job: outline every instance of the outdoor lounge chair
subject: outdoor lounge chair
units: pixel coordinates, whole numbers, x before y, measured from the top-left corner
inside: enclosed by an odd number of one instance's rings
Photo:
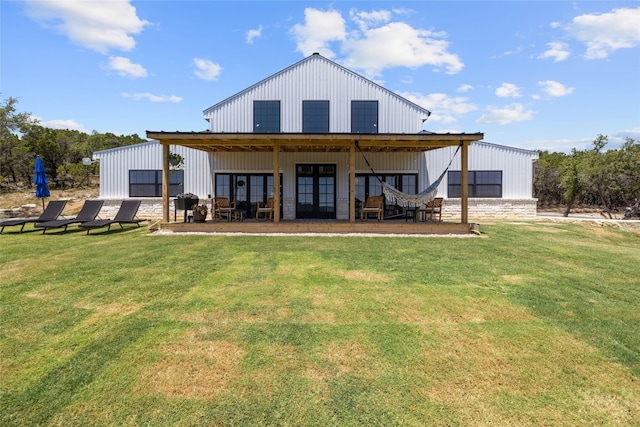
[[[63,233],[67,231],[67,227],[72,224],[76,224],[94,221],[98,215],[104,203],[102,200],[87,200],[76,217],[69,219],[61,219],[36,223],[34,227],[43,228],[43,234],[45,234],[46,230],[50,228],[60,228],[64,227]]]
[[[20,233],[23,231],[24,227],[27,223],[36,223],[55,220],[59,217],[67,204],[67,200],[59,200],[57,201],[50,201],[41,215],[37,218],[31,218],[11,219],[0,222],[1,229],[0,230],[0,235],[6,226],[12,226],[21,225]]]
[[[260,221],[260,213],[265,215],[261,218],[264,220],[273,220],[274,204],[274,197],[269,197],[266,203],[257,202],[256,214],[255,219]]]
[[[365,205],[361,209],[361,220],[365,221],[368,219],[368,215],[373,214],[377,216],[377,221],[382,221],[383,217],[383,209],[384,205],[383,196],[371,196],[367,198]]]
[[[232,221],[231,220],[236,208],[236,202],[230,202],[228,197],[218,196],[220,197],[214,197],[214,205],[213,220],[221,220],[224,215],[228,221]]]
[[[79,224],[79,227],[87,229],[87,234],[89,234],[90,230],[96,228],[108,227],[109,232],[111,224],[119,224],[122,229],[122,224],[135,224],[139,227],[143,219],[136,219],[137,212],[141,203],[141,200],[124,200],[121,205],[118,211],[113,219],[97,220],[90,221]]]
[[[425,214],[424,220],[426,221],[427,219],[432,220],[434,219],[434,215],[437,214],[438,216],[438,221],[442,221],[441,220],[443,201],[443,197],[438,197],[425,204],[425,207],[420,210]]]

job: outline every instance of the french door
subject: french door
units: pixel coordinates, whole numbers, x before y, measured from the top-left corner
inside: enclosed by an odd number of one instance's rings
[[[336,219],[336,164],[299,164],[296,168],[296,218]]]
[[[229,197],[230,201],[236,203],[237,209],[244,210],[247,217],[252,217],[255,213],[257,202],[265,203],[269,197],[274,197],[274,185],[273,174],[240,174],[218,173],[215,177],[216,196],[222,196]],[[282,183],[282,174],[280,174],[280,183]],[[282,185],[280,188],[280,194],[282,194]]]

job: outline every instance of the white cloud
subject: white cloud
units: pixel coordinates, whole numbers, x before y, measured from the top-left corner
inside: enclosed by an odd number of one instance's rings
[[[517,97],[521,97],[520,90],[517,85],[510,83],[503,83],[500,87],[496,89],[495,94],[499,97],[511,97],[515,98]]]
[[[458,56],[448,52],[449,43],[444,40],[438,39],[441,35],[427,30],[416,29],[403,22],[392,22],[383,26],[366,30],[360,37],[349,37],[343,44],[343,52],[347,54],[344,63],[349,68],[357,68],[365,71],[368,76],[378,76],[385,68],[400,67],[417,68],[424,65],[431,65],[439,69],[444,68],[447,74],[454,74],[460,72],[464,65]]]
[[[131,5],[129,0],[91,1],[46,0],[48,1],[27,1],[27,12],[30,17],[47,27],[52,28],[69,38],[73,42],[79,45],[104,54],[113,49],[128,51],[135,47],[135,40],[132,36],[141,33],[145,26],[150,25],[148,21],[140,19],[137,15],[136,8]]]
[[[549,80],[547,81],[539,81],[538,84],[546,95],[552,97],[558,97],[567,95],[572,93],[574,89],[573,87],[568,87],[558,82]]]
[[[261,37],[262,33],[263,27],[261,24],[257,29],[253,29],[249,30],[246,34],[246,43],[249,44],[253,44],[254,40]]]
[[[504,125],[515,122],[530,120],[534,117],[534,112],[530,110],[526,110],[522,104],[514,103],[500,108],[489,106],[486,113],[481,116],[476,123],[487,124],[495,124]]]
[[[630,8],[615,9],[608,13],[583,15],[577,16],[567,27],[568,33],[577,40],[585,43],[587,47],[584,58],[591,59],[606,59],[610,54],[619,49],[637,47],[640,43],[640,7],[634,9]]]
[[[208,81],[213,81],[217,79],[223,69],[220,65],[216,64],[209,60],[198,58],[194,58],[194,64],[196,68],[195,75],[201,79]]]
[[[395,67],[417,68],[426,65],[430,65],[449,74],[459,73],[464,66],[458,55],[449,52],[449,46],[444,33],[415,28],[403,22],[391,22],[393,12],[381,10],[370,12],[351,10],[349,15],[358,29],[348,30],[346,21],[338,11],[323,11],[307,7],[305,11],[305,24],[297,24],[291,29],[296,39],[298,50],[307,56],[316,51],[329,58],[337,56],[330,46],[332,42],[340,42],[340,53],[345,56],[340,62],[350,69],[362,70],[367,77],[372,79],[378,77],[384,69]]]
[[[113,56],[109,58],[108,69],[116,71],[118,75],[128,77],[136,78],[147,77],[147,70],[143,67],[141,65],[132,63],[128,58],[118,56],[114,57]]]
[[[586,138],[568,139],[560,139],[540,140],[528,141],[526,146],[531,147],[535,147],[540,150],[550,152],[569,153],[574,149],[582,150],[591,148],[593,139],[585,137]]]
[[[81,132],[87,133],[87,131],[82,125],[71,119],[64,120],[60,119],[55,119],[57,120],[41,121],[40,125],[47,128],[63,130],[75,130]]]
[[[294,25],[291,31],[296,40],[298,50],[307,56],[317,52],[328,58],[334,58],[335,54],[329,47],[330,42],[341,41],[346,38],[346,22],[338,11],[323,11],[311,8],[305,8],[305,25],[299,24]]]
[[[131,99],[137,101],[145,99],[151,102],[165,102],[178,103],[182,101],[182,98],[174,95],[170,96],[164,95],[156,95],[149,93],[136,93],[132,94],[126,93],[122,93],[121,96],[125,98]]]
[[[356,9],[351,9],[349,13],[352,20],[357,23],[361,30],[364,31],[372,25],[380,25],[378,24],[389,22],[391,18],[391,11],[383,10],[374,11],[370,12],[359,11]]]
[[[570,53],[569,49],[567,44],[562,42],[551,42],[546,45],[550,48],[538,57],[545,60],[550,58],[554,60],[554,62],[559,62],[565,60],[569,57]]]
[[[467,84],[463,84],[458,87],[457,92],[462,93],[464,93],[474,89],[475,88],[471,85]]]
[[[469,103],[467,98],[461,97],[452,97],[443,93],[433,93],[425,96],[425,95],[414,93],[396,92],[401,96],[418,105],[432,112],[428,122],[438,122],[448,124],[456,122],[458,116],[466,114],[477,109],[475,105]]]
[[[630,138],[640,141],[640,127],[636,127],[634,128],[630,128],[632,129],[622,131],[614,135],[616,137],[626,140],[627,137]]]

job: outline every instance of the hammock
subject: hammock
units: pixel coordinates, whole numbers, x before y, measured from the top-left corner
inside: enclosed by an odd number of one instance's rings
[[[374,175],[378,179],[382,186],[385,197],[389,202],[394,203],[402,207],[419,207],[433,200],[437,193],[437,188],[444,177],[457,153],[462,145],[461,143],[452,157],[448,165],[436,181],[435,181],[424,190],[417,194],[407,194],[402,192],[391,185],[381,180],[371,166],[361,150],[360,151],[365,161]],[[357,142],[355,146],[359,148]]]

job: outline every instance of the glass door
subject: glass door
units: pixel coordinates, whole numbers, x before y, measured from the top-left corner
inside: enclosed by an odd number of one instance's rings
[[[336,166],[333,164],[299,164],[296,169],[296,218],[336,219]]]

